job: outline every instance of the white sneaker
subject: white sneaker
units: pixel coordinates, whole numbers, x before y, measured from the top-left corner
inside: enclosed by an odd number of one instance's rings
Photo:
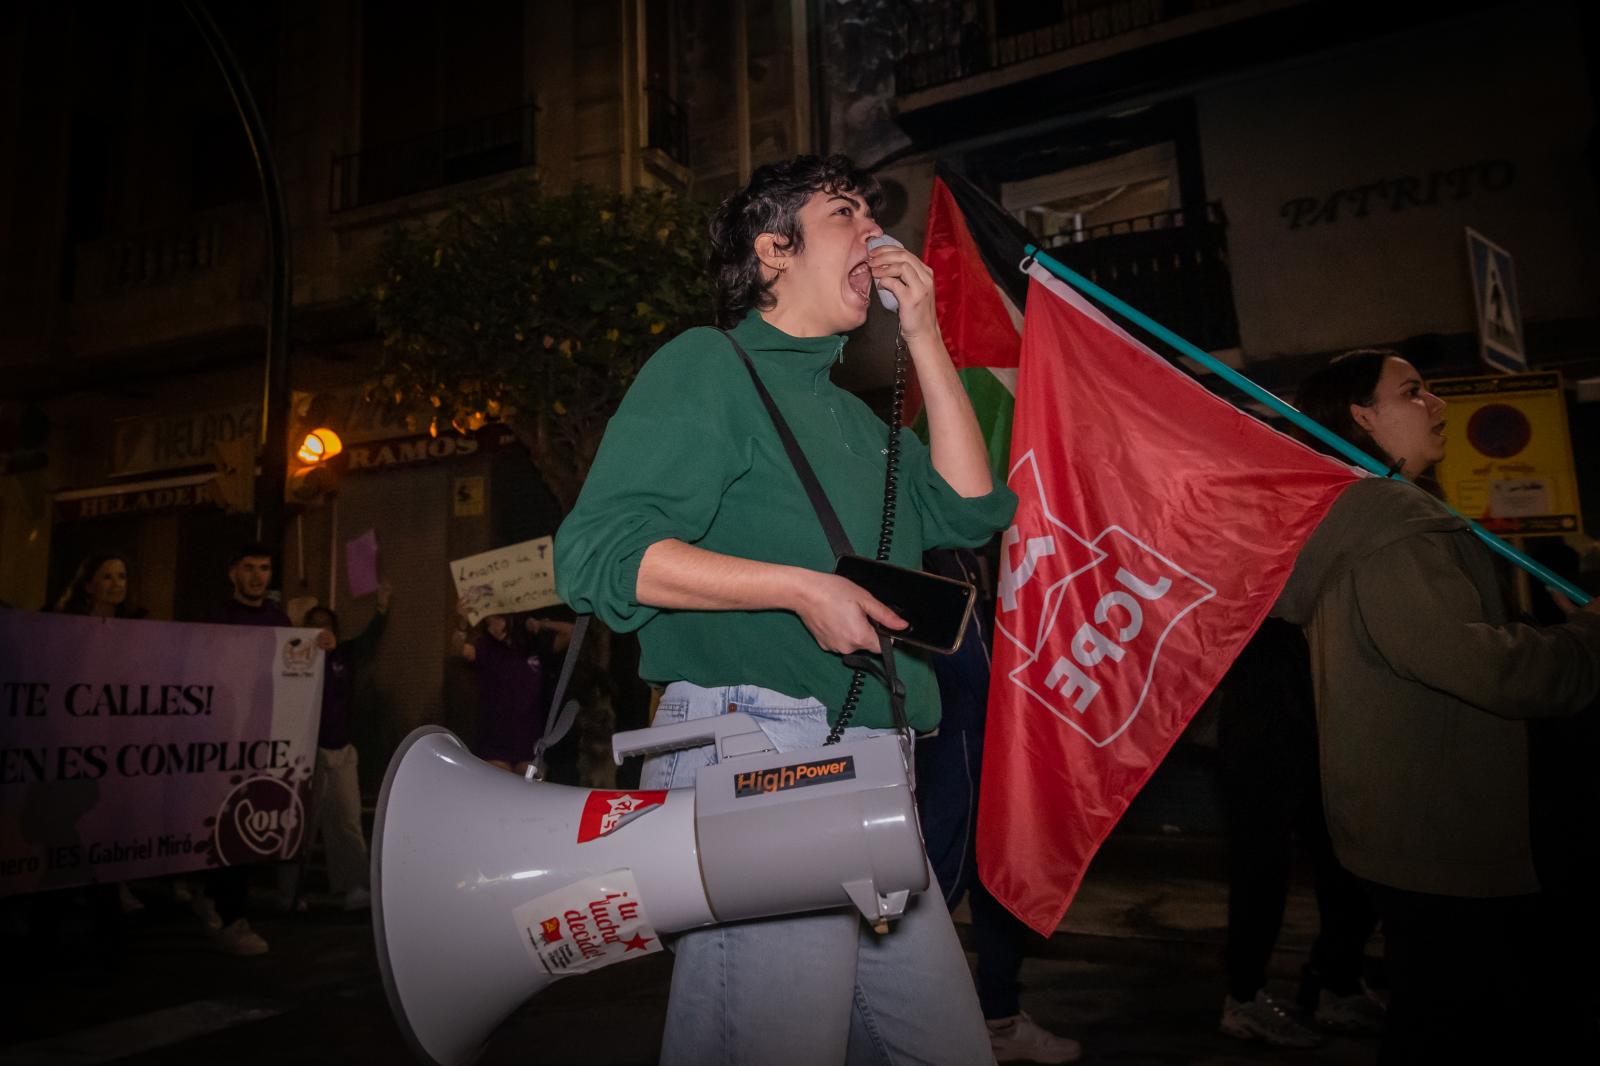
[[[1318,1002],[1313,1018],[1317,1025],[1332,1032],[1357,1036],[1377,1036],[1383,1033],[1386,1013],[1383,1006],[1363,991],[1347,995],[1336,995],[1324,989],[1319,992]]]
[[[367,909],[371,906],[371,892],[365,887],[356,887],[348,890],[345,894],[343,906],[345,911],[357,911]]]
[[[268,953],[269,944],[249,926],[247,919],[240,918],[212,935],[212,943],[217,950],[237,956],[254,956]]]
[[[215,934],[221,930],[222,924],[213,902],[209,897],[198,893],[193,896],[191,904],[191,909],[208,933]]]
[[[1077,1062],[1083,1053],[1080,1043],[1073,1039],[1057,1036],[1035,1023],[1027,1013],[1023,1012],[1010,1018],[988,1021],[992,1052],[998,1062],[1028,1061],[1045,1064],[1063,1064]]]
[[[1224,1009],[1219,1027],[1224,1034],[1244,1040],[1259,1040],[1274,1046],[1296,1048],[1310,1048],[1319,1046],[1322,1042],[1320,1035],[1292,1018],[1263,989],[1250,1001],[1240,1002],[1230,995],[1225,997]]]

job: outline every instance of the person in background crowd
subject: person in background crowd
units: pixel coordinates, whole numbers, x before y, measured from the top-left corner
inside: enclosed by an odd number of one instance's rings
[[[146,612],[132,604],[129,595],[129,567],[126,555],[118,552],[105,551],[91,554],[81,562],[69,584],[56,602],[56,612],[98,617],[143,618]]]
[[[148,612],[134,603],[130,593],[130,568],[127,557],[120,552],[104,551],[90,555],[83,560],[69,584],[56,603],[56,611],[97,617],[144,618]],[[138,913],[144,909],[144,904],[125,881],[117,886],[119,905],[124,914]],[[179,903],[193,903],[193,898],[186,878],[170,877],[167,882],[172,899]]]
[[[1076,1063],[1082,1056],[1080,1042],[1050,1033],[1021,1009],[1019,973],[1032,932],[992,896],[977,877],[976,848],[977,810],[990,675],[994,602],[989,589],[983,587],[978,560],[970,551],[932,551],[925,555],[925,570],[979,585],[980,597],[961,644],[953,654],[929,657],[938,681],[942,714],[937,733],[919,738],[916,745],[917,799],[925,846],[946,904],[953,912],[964,896],[968,899],[977,965],[976,988],[997,1062]]]
[[[1319,931],[1302,974],[1299,1004],[1323,1030],[1350,1035],[1374,1036],[1382,1032],[1383,1008],[1361,985],[1366,946],[1378,919],[1359,882],[1337,862],[1325,823],[1318,770],[1315,707],[1306,641],[1298,628],[1271,617],[1264,622],[1220,684],[1219,783],[1226,829],[1229,896],[1224,960],[1228,985],[1220,1026],[1224,1034],[1286,1047],[1316,1047],[1321,1035],[1290,1015],[1266,991],[1267,967],[1282,925],[1296,842],[1311,861],[1320,920]]]
[[[261,955],[270,950],[267,941],[252,929],[246,915],[252,868],[248,865],[221,867],[209,873],[206,880],[209,901],[203,898],[196,899],[196,909],[209,930],[215,948],[226,953],[243,956]],[[249,542],[232,553],[228,573],[233,594],[217,607],[208,621],[219,624],[289,627],[292,623],[277,602],[268,596],[273,571],[272,550],[264,544]]]
[[[574,628],[573,621],[548,616],[548,611],[530,612],[524,619],[524,627],[541,662],[542,671],[547,678],[553,679],[558,674],[562,659],[570,643]]]
[[[1594,1046],[1600,1046],[1600,973],[1591,961],[1600,955],[1600,912],[1593,904],[1600,895],[1600,835],[1594,831],[1594,815],[1600,808],[1600,775],[1593,772],[1595,753],[1600,750],[1600,705],[1593,705],[1575,718],[1545,719],[1529,723],[1531,806],[1534,860],[1543,893],[1548,927],[1561,930],[1560,938],[1549,938],[1547,962],[1555,980],[1586,1008],[1594,1024],[1586,1035]],[[1600,572],[1583,570],[1581,554],[1563,539],[1530,537],[1522,541],[1527,554],[1592,595],[1600,594]],[[1558,624],[1566,616],[1547,589],[1534,582],[1529,589],[1532,620],[1538,624]]]
[[[495,766],[519,774],[525,774],[547,718],[544,705],[545,673],[541,658],[530,644],[539,634],[525,622],[519,625],[513,615],[489,615],[482,620],[481,630],[469,641],[466,625],[467,609],[464,601],[457,606],[462,621],[452,636],[452,645],[458,655],[477,667],[479,719],[474,747],[479,758]]]
[[[82,560],[55,605],[55,612],[103,618],[141,618],[146,612],[133,605],[129,595],[129,565],[126,555],[115,551],[99,551],[91,554]],[[101,959],[112,966],[119,959],[123,930],[122,916],[143,911],[144,905],[125,881],[112,884],[91,884],[85,890],[91,921],[91,938]],[[32,934],[36,946],[54,943],[67,902],[60,892],[41,895],[32,908]]]
[[[1540,987],[1547,975],[1527,963],[1541,936],[1536,927],[1540,887],[1530,841],[1527,719],[1573,715],[1600,696],[1600,599],[1580,610],[1561,597],[1567,621],[1540,629],[1513,621],[1500,592],[1492,557],[1461,519],[1412,482],[1445,455],[1443,402],[1427,391],[1416,369],[1393,352],[1365,350],[1343,354],[1303,383],[1298,400],[1306,414],[1402,473],[1405,479],[1366,477],[1343,491],[1302,551],[1274,613],[1305,628],[1312,657],[1325,811],[1335,852],[1342,864],[1367,884],[1383,923],[1391,999],[1379,1063],[1566,1061],[1572,1053],[1576,1020]]]
[[[376,611],[360,635],[341,642],[338,615],[332,608],[317,606],[308,610],[302,624],[319,629],[318,644],[325,652],[324,680],[312,798],[312,813],[301,861],[281,865],[279,887],[285,903],[297,909],[299,905],[299,875],[308,854],[320,836],[326,852],[330,890],[342,896],[345,910],[360,910],[370,905],[370,860],[363,829],[358,770],[358,752],[351,739],[350,706],[355,670],[371,658],[385,629],[392,596],[391,586],[385,581],[376,592]]]
[[[129,596],[129,567],[127,557],[119,552],[103,551],[89,555],[81,562],[69,584],[57,601],[55,608],[57,612],[107,618],[143,618],[147,612],[132,603]],[[116,885],[118,905],[125,915],[143,911],[144,906],[125,881]],[[175,887],[175,894],[188,895],[179,881]]]

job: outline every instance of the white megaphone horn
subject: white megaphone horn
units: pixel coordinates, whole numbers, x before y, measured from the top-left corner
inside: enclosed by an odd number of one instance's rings
[[[695,788],[667,790],[589,790],[526,780],[475,759],[452,732],[423,726],[405,738],[388,767],[377,808],[372,854],[373,918],[379,964],[391,1008],[408,1043],[424,1063],[457,1066],[474,1061],[497,1025],[554,980],[659,951],[661,935],[720,922],[853,905],[880,931],[903,912],[909,894],[927,888],[928,872],[900,737],[886,736],[781,755],[750,717],[739,713],[617,734],[612,741],[616,760],[715,742],[719,761],[698,771]]]

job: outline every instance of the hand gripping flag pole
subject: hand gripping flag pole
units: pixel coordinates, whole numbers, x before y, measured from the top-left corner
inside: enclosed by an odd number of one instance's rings
[[[1178,335],[1058,261],[1032,243],[1025,247],[1024,270],[1029,262],[1036,262],[1058,278],[1191,359],[1332,448],[1358,466],[1379,476],[1394,477],[1399,472],[1345,440],[1203,350]],[[1463,515],[1473,533],[1490,549],[1581,606],[1589,602],[1589,595],[1471,519]]]

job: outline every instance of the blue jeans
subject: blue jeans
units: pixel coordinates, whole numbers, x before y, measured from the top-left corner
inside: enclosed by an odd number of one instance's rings
[[[964,1066],[994,1062],[967,962],[944,902],[931,884],[930,891],[914,897],[886,935],[874,934],[853,908],[725,924],[683,933],[671,945],[676,956],[661,1061],[664,1066],[910,1066]],[[820,746],[829,732],[825,707],[814,699],[797,699],[749,685],[712,689],[677,681],[666,688],[655,719],[660,725],[740,710],[758,721],[780,752]],[[699,768],[716,760],[713,746],[652,756],[643,767],[640,788],[691,787]],[[845,742],[885,731],[854,728],[845,731]]]

